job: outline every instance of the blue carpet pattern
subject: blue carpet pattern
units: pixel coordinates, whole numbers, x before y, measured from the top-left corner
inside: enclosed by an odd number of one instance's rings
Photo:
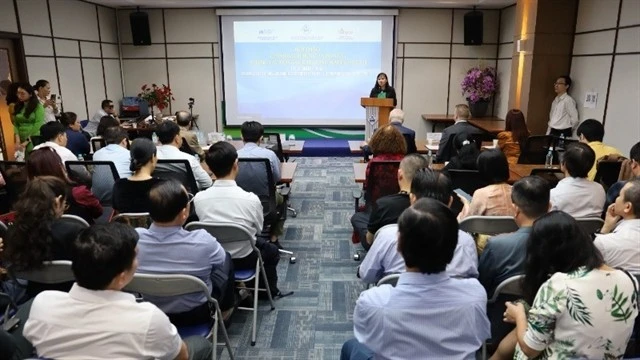
[[[357,264],[352,258],[355,247],[351,242],[351,226],[349,219],[353,212],[352,191],[360,187],[354,182],[352,165],[358,158],[299,157],[290,159],[298,164],[291,190],[291,204],[298,212],[297,218],[288,217],[285,226],[285,234],[280,240],[285,248],[294,252],[297,259],[297,264],[289,264],[287,256],[283,256],[278,268],[279,278],[279,288],[283,291],[295,291],[294,295],[276,301],[276,310],[269,311],[268,301],[260,301],[260,311],[258,315],[258,333],[255,347],[250,346],[251,330],[251,313],[246,311],[237,312],[229,329],[229,335],[237,359],[309,359],[338,359],[342,343],[353,336],[353,312],[356,300],[365,286],[355,276]],[[218,349],[222,359],[229,359],[228,354]]]

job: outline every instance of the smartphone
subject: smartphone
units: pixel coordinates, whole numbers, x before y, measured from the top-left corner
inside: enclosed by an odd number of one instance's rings
[[[57,95],[55,94],[51,94],[51,99],[52,101],[56,101]]]
[[[463,198],[464,198],[469,201],[473,200],[472,199],[472,196],[466,192],[461,189],[457,188],[459,189],[455,189],[454,192]]]

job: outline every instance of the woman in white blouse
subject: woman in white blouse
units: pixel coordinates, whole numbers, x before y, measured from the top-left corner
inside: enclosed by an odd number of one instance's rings
[[[55,99],[50,98],[51,91],[49,82],[46,80],[38,80],[34,86],[37,95],[40,102],[43,106],[45,110],[45,123],[56,121],[56,115],[60,114]]]
[[[503,321],[516,324],[516,328],[500,344],[492,359],[514,358],[519,359],[621,359],[625,352],[627,343],[631,335],[635,319],[638,314],[637,282],[630,274],[607,266],[590,238],[570,215],[560,211],[553,211],[536,220],[527,244],[527,255],[523,288],[526,300],[533,304],[527,314],[525,301],[507,302]]]

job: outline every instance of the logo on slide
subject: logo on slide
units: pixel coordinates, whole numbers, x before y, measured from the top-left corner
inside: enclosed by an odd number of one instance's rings
[[[260,31],[259,29],[259,34],[262,35],[269,35],[273,33],[273,30],[271,29],[261,29]]]
[[[310,34],[311,32],[311,30],[309,26],[305,24],[302,28],[302,32],[306,35]]]

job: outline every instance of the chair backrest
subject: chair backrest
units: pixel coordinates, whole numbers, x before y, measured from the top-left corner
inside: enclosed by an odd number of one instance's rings
[[[31,135],[30,138],[31,143],[34,147],[39,145],[46,141],[39,135]]]
[[[79,167],[84,167],[91,175],[91,191],[99,200],[103,206],[110,206],[112,203],[112,197],[113,187],[115,183],[120,177],[115,164],[111,161],[66,161],[65,166],[68,173],[72,173],[72,169],[78,170]]]
[[[0,213],[9,212],[16,200],[17,202],[18,197],[22,192],[27,182],[26,162],[8,161],[0,161],[0,174],[4,180],[6,185],[3,187],[6,191],[6,200],[3,201],[0,207]]]
[[[599,230],[601,229],[604,224],[604,222],[601,218],[595,217],[591,217],[593,218],[578,218],[575,220],[579,223],[578,224],[584,231],[590,235],[594,234],[595,233]]]
[[[74,281],[75,277],[72,271],[71,265],[71,261],[65,260],[56,260],[52,261],[44,262],[42,268],[26,271],[12,271],[13,276],[18,279],[22,279],[45,284],[57,284]]]
[[[190,155],[196,155],[196,152],[192,150],[187,141],[183,136],[182,138],[182,142],[180,147],[179,148],[180,151],[186,153]]]
[[[106,143],[105,139],[101,136],[95,136],[90,139],[91,152],[94,153],[104,147],[106,147]]]
[[[145,295],[160,297],[170,297],[203,292],[206,296],[208,301],[212,303],[218,303],[215,299],[211,297],[210,292],[204,282],[200,279],[192,275],[176,274],[149,274],[135,273],[130,283],[123,288],[124,291],[138,293]]]
[[[397,175],[400,163],[400,161],[372,161],[368,164],[369,168],[369,172],[366,180],[366,185],[364,197],[366,202],[366,206],[369,210],[376,206],[375,203],[381,197],[397,193],[400,191]]]
[[[448,169],[447,171],[451,179],[452,184],[454,189],[461,189],[467,193],[471,195],[478,189],[484,187],[489,184],[480,176],[479,170]]]
[[[507,216],[469,216],[462,220],[459,225],[460,230],[470,233],[474,233],[492,235],[515,232],[519,228],[513,217]]]
[[[618,180],[620,172],[624,158],[620,158],[620,161],[609,161],[605,160],[597,161],[596,165],[597,167],[597,171],[595,176],[594,181],[602,184],[605,189],[606,190]]]
[[[386,284],[393,285],[391,286],[395,287],[397,283],[400,276],[400,274],[389,274],[381,279],[377,282],[376,286],[380,286]]]
[[[243,247],[242,243],[249,242],[254,250],[258,251],[255,246],[254,235],[247,229],[239,225],[233,223],[201,222],[197,221],[186,224],[185,229],[189,231],[203,229],[213,236],[224,249],[231,253],[238,249]]]
[[[145,212],[141,213],[120,213],[114,216],[111,220],[111,222],[117,222],[126,224],[131,226],[135,228],[140,227],[145,228],[149,228],[152,222],[153,222],[151,218],[149,213]]]
[[[254,193],[260,200],[263,206],[264,219],[265,223],[271,223],[277,216],[275,184],[269,159],[263,158],[238,158],[239,170],[236,179],[237,185],[246,191]]]
[[[285,162],[282,141],[279,133],[272,133],[264,132],[263,135],[263,143],[267,145],[267,149],[268,148],[275,152],[281,162]]]
[[[185,159],[158,159],[156,167],[152,175],[159,178],[168,180],[173,179],[184,185],[188,192],[194,194],[198,192],[198,187],[189,161]]]
[[[488,301],[488,303],[495,303],[500,295],[508,295],[523,296],[522,282],[525,276],[526,275],[516,275],[506,279],[499,284],[494,292],[492,297]]]
[[[530,175],[534,176],[538,176],[543,178],[549,182],[551,188],[555,188],[558,182],[564,178],[564,174],[561,169],[550,168],[552,169],[546,168],[538,168],[532,169]]]
[[[61,218],[62,221],[66,221],[75,223],[84,227],[84,228],[88,228],[91,226],[90,225],[87,221],[80,217],[76,215],[68,214],[63,214]]]
[[[554,145],[554,137],[546,135],[538,135],[534,136],[529,136],[521,149],[521,153],[517,163],[521,164],[545,164],[545,160],[550,146]]]

